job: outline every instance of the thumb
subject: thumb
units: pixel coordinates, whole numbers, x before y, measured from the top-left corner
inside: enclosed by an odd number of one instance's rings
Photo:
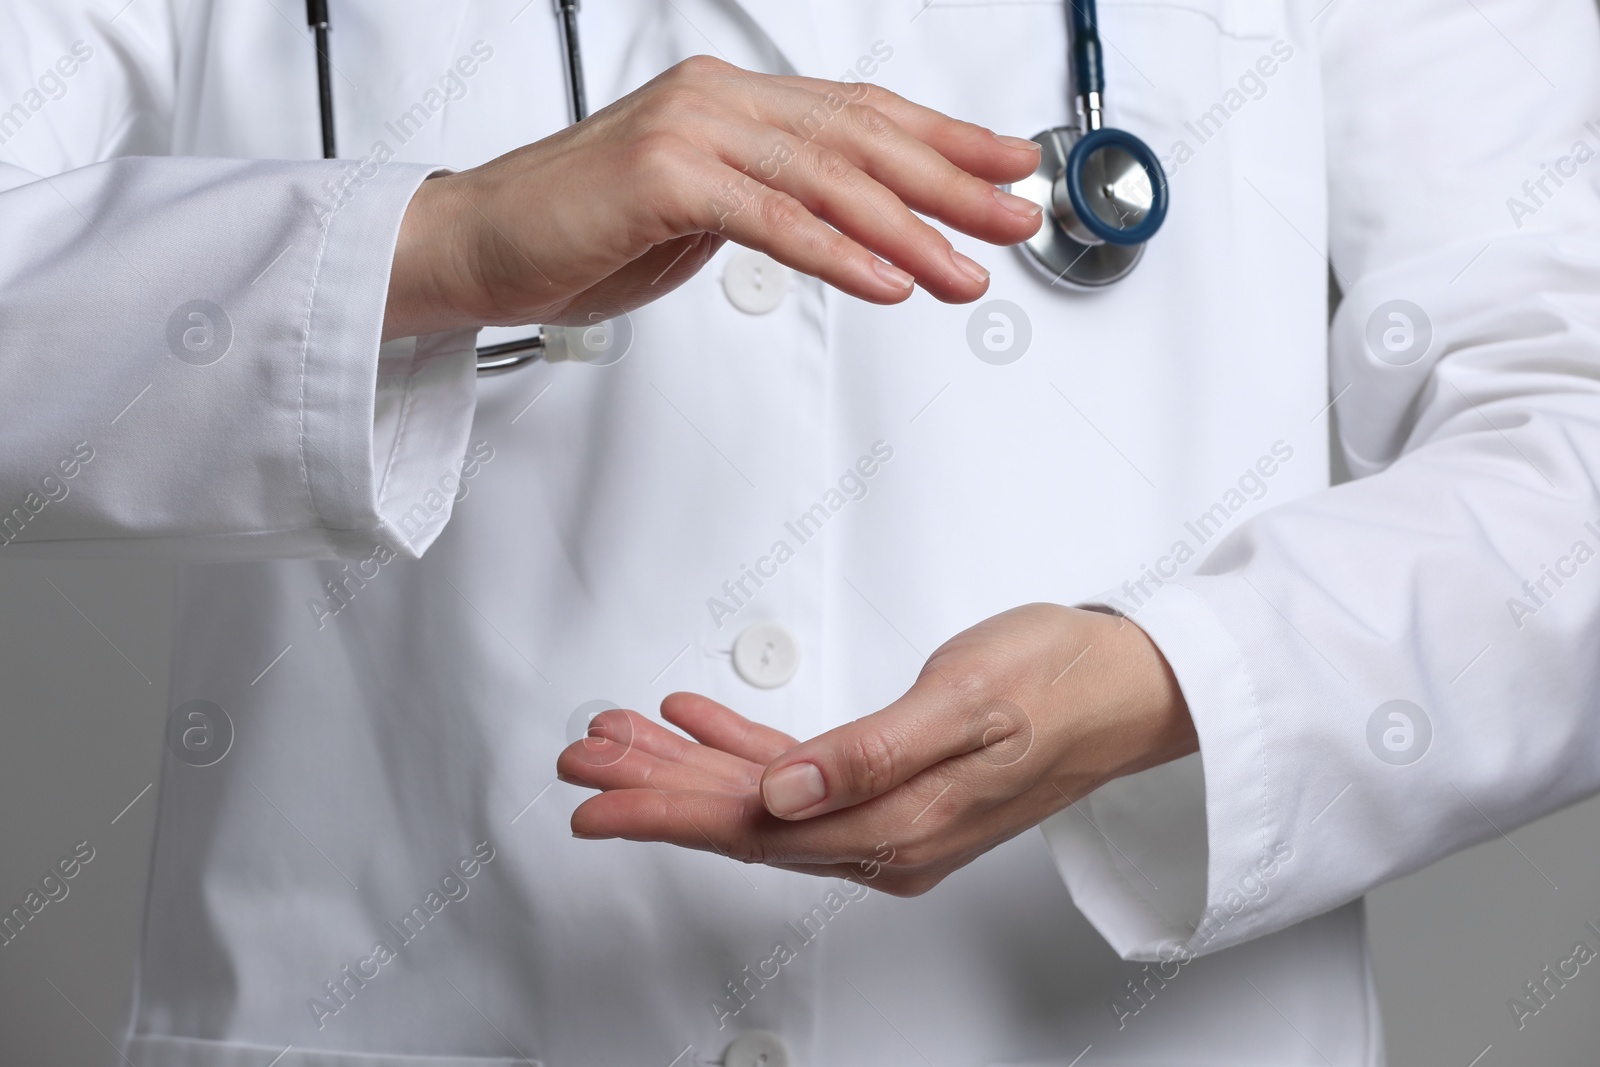
[[[983,747],[985,743],[981,729],[975,731],[960,696],[947,686],[920,680],[902,697],[882,710],[833,729],[788,750],[768,764],[760,784],[764,805],[772,815],[787,819],[806,819],[860,803],[883,794],[943,760]]]

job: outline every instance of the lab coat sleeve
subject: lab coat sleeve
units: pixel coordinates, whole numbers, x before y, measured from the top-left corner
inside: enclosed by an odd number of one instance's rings
[[[1341,452],[1355,480],[1262,512],[1232,533],[1191,575],[1165,584],[1141,605],[1119,604],[1160,646],[1183,689],[1200,738],[1200,755],[1112,783],[1046,823],[1045,833],[1077,904],[1123,957],[1166,960],[1213,951],[1304,921],[1458,849],[1505,832],[1600,789],[1600,227],[1600,31],[1588,0],[1430,0],[1384,5],[1315,1],[1301,13],[1303,35],[1320,52],[1328,127],[1331,264],[1345,291],[1330,331],[1330,377]],[[1548,874],[1527,856],[1529,884],[1545,886]]]
[[[421,554],[450,515],[450,478],[463,460],[474,406],[473,330],[379,344],[390,266],[402,216],[417,186],[438,168],[418,164],[120,157],[166,151],[175,49],[165,4],[132,5],[114,24],[82,11],[83,27],[42,6],[14,9],[0,68],[0,100],[19,103],[0,118],[0,417],[0,557],[27,555],[132,555],[203,559],[369,556],[380,546],[403,557]]]

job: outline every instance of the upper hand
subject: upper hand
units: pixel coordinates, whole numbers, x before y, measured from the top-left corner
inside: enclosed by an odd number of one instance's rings
[[[1037,145],[947,117],[875,86],[756,74],[701,55],[678,64],[583,122],[468,171],[423,182],[404,219],[394,260],[384,338],[468,325],[583,324],[645,304],[687,280],[729,238],[865,300],[890,304],[909,296],[914,280],[943,301],[971,301],[986,291],[988,275],[913,212],[923,213],[988,242],[1011,244],[1031,236],[1041,223],[1038,206],[994,188],[1032,173],[1039,159]]]
[[[800,744],[703,697],[676,693],[663,701],[662,716],[700,741],[697,745],[634,713],[613,712],[596,719],[591,735],[563,751],[557,770],[564,779],[604,790],[577,808],[571,822],[577,835],[663,841],[814,874],[851,878],[900,896],[923,892],[966,863],[1079,799],[1104,782],[1194,752],[1199,744],[1180,691],[1161,653],[1137,626],[1117,616],[1037,603],[1002,613],[954,637],[934,653],[909,692],[886,708]]]

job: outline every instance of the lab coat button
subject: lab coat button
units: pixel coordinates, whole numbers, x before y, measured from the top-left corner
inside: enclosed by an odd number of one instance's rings
[[[788,1067],[793,1062],[787,1047],[780,1035],[765,1031],[751,1031],[735,1039],[726,1049],[722,1062],[724,1067]]]
[[[790,287],[791,271],[765,254],[742,248],[731,256],[723,275],[723,286],[728,299],[739,310],[752,315],[763,315],[775,310],[783,301]]]
[[[774,622],[764,622],[753,625],[740,634],[733,647],[733,664],[740,677],[753,686],[765,689],[777,688],[788,682],[797,671],[799,656],[798,644],[792,633],[782,625]]]

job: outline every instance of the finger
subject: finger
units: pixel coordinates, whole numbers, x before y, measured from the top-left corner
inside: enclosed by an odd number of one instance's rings
[[[861,299],[880,304],[898,303],[912,294],[914,276],[879,258],[858,242],[827,225],[791,195],[772,188],[724,163],[710,162],[704,174],[704,197],[695,198],[682,227],[686,230],[701,229],[720,234],[740,244],[766,253],[781,263]]]
[[[848,846],[826,861],[791,862],[783,859],[769,860],[769,865],[816,876],[844,878],[895,895],[916,895],[935,885],[943,876],[1031,828],[1068,805],[1071,797],[1049,783],[1036,783],[996,803],[962,794],[963,774],[939,769],[920,776],[888,797],[808,823],[783,825],[792,826],[825,823],[851,827]],[[971,761],[979,757],[969,755],[952,762]]]
[[[743,165],[764,184],[794,197],[809,211],[870,251],[911,273],[933,296],[946,301],[971,301],[981,296],[987,287],[988,271],[954,249],[945,237],[911,211],[898,196],[853,163],[844,153],[791,137],[768,126],[753,123],[743,131],[745,158],[731,157],[728,162]],[[995,214],[1007,214],[988,192],[984,194]],[[925,172],[921,179],[931,187],[937,180]],[[989,186],[968,176],[969,181],[988,191]],[[758,152],[765,153],[753,163],[744,162]],[[947,171],[959,175],[959,171],[940,160]],[[938,193],[927,193],[926,200],[938,201]]]
[[[760,765],[726,756],[727,766],[714,767],[663,758],[636,747],[629,748],[601,736],[577,741],[561,753],[557,762],[557,778],[570,783],[602,790],[631,789],[726,792],[747,795],[755,792],[759,779]]]
[[[760,783],[767,810],[780,818],[804,820],[861,803],[884,794],[939,762],[983,747],[995,740],[989,733],[996,725],[965,707],[964,695],[924,674],[903,697],[882,710],[826,732],[799,745],[770,763]]]
[[[1037,168],[1040,156],[1039,144],[1022,137],[1002,136],[982,126],[953,118],[934,109],[914,103],[887,89],[868,83],[848,84],[798,76],[782,76],[773,80],[811,91],[822,96],[829,113],[833,113],[841,100],[874,108],[964,171],[991,183],[1011,183],[1026,177]]]
[[[938,855],[972,847],[972,841],[992,836],[999,842],[1032,823],[1011,827],[1011,820],[994,818],[999,808],[988,800],[976,801],[960,787],[960,778],[935,771],[888,795],[846,810],[809,820],[787,821],[771,817],[755,791],[734,794],[718,789],[666,790],[646,787],[614,789],[586,799],[574,812],[571,825],[578,836],[662,842],[774,866],[789,864],[853,864],[871,877],[889,864],[926,863]]]
[[[661,706],[662,716],[666,721],[683,730],[703,744],[757,764],[763,767],[777,756],[794,747],[797,742],[789,735],[748,719],[710,698],[690,692],[676,692],[665,698]]]
[[[941,220],[961,231],[994,244],[1012,245],[1033,236],[1041,224],[1043,209],[1038,204],[1004,190],[955,166],[936,151],[871,108],[853,107],[843,114],[848,121],[824,127],[814,144],[839,151],[854,164],[900,197],[909,208]]]
[[[755,862],[761,858],[745,851],[751,841],[759,840],[759,827],[774,822],[765,812],[755,794],[735,795],[713,790],[689,790],[670,793],[648,788],[607,791],[587,799],[574,810],[570,825],[575,836],[590,838],[614,838],[637,841],[660,842]]]
[[[793,143],[834,150],[888,189],[908,207],[941,220],[962,231],[992,243],[1013,244],[1034,235],[1042,221],[1042,208],[1033,202],[996,188],[992,183],[965,170],[877,108],[852,102],[834,113],[825,107],[817,118],[808,117],[800,123],[801,134],[793,138]],[[787,113],[804,112],[805,101],[818,99],[815,94],[798,92]],[[774,155],[796,154],[793,144],[768,148],[762,160],[770,165]],[[775,110],[765,117],[781,125],[783,111]]]
[[[667,791],[651,788],[608,790],[585,800],[573,813],[571,824],[575,836],[667,843],[696,850],[714,852],[743,862],[768,864],[845,862],[871,856],[884,830],[859,816],[830,825],[827,820],[790,824],[769,816],[756,793],[732,794],[716,790]]]
[[[613,708],[592,718],[585,736],[570,746],[569,750],[584,749],[588,754],[580,760],[585,766],[619,762],[631,749],[637,749],[663,760],[679,763],[726,780],[742,779],[749,771],[749,761],[716,749],[695,743],[636,712]]]

